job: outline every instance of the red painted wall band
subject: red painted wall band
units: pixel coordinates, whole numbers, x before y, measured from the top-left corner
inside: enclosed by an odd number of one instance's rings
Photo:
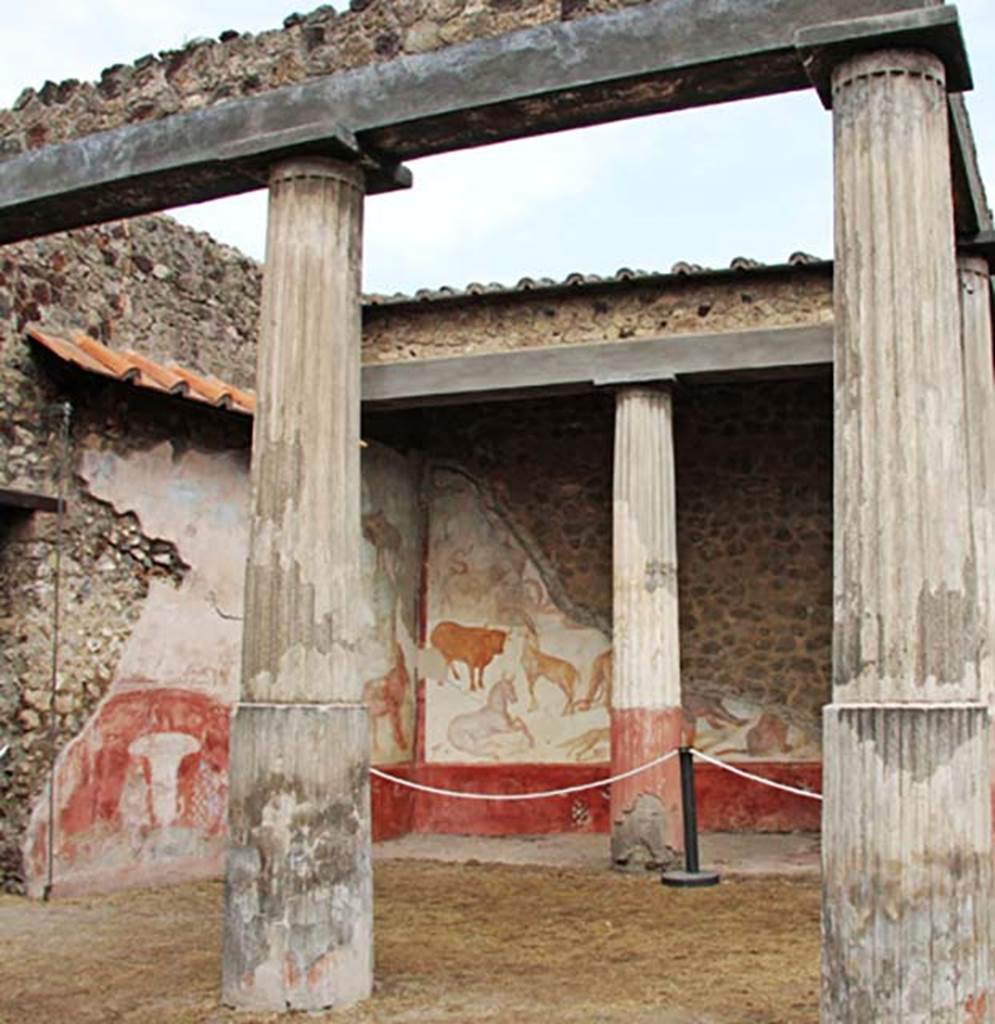
[[[507,802],[469,801],[415,792],[374,777],[372,786],[374,839],[394,838],[410,832],[496,836],[610,832],[609,802],[605,787],[543,800]],[[788,794],[732,775],[715,766],[699,764],[695,767],[700,831],[752,831],[767,832],[818,831],[821,823],[821,802]],[[607,764],[523,764],[519,765],[425,764],[384,767],[385,771],[425,784],[454,790],[503,793],[530,792],[598,781],[611,773]],[[821,763],[750,762],[743,767],[772,780],[820,792],[822,777]]]

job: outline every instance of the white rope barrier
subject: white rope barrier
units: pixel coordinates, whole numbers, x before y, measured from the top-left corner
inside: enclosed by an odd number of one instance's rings
[[[429,786],[407,780],[371,767],[370,774],[379,778],[413,790],[440,796],[471,800],[512,801],[534,800],[566,795],[583,791],[600,788],[629,778],[667,762],[678,754],[678,750],[673,750],[647,763],[606,779],[547,791],[512,794],[489,794],[458,791]]]
[[[671,751],[645,764],[608,778],[558,789],[527,793],[507,794],[477,793],[453,790],[426,785],[408,780],[372,767],[369,774],[381,779],[409,789],[438,796],[469,800],[518,801],[542,799],[602,788],[635,776],[667,762],[678,754],[678,750]],[[693,748],[694,756],[734,774],[757,783],[798,796],[822,801],[821,794],[774,781],[733,766]]]
[[[740,769],[693,748],[694,756],[704,761],[717,766],[731,773],[761,784],[799,796],[822,801],[822,794],[780,783]]]

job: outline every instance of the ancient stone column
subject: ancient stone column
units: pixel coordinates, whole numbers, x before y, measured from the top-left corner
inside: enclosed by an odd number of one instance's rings
[[[682,732],[672,402],[668,389],[633,388],[620,391],[617,396],[615,434],[613,557],[614,664],[611,709],[611,766],[613,775],[646,763],[680,744]],[[611,857],[616,867],[628,869],[673,866],[683,845],[681,834],[679,768],[676,759],[611,787]]]
[[[978,577],[973,541],[951,192],[944,65],[920,51],[882,51],[851,58],[833,70],[836,217],[835,344],[835,589],[833,702],[824,711],[823,924],[823,1022],[987,1021],[991,1006],[990,977],[991,815],[989,797],[989,710],[979,682]]]
[[[372,979],[372,915],[368,725],[356,660],[360,533],[360,267],[364,178],[358,167],[332,159],[291,159],[272,170],[257,377],[257,408],[253,437],[251,534],[247,570],[241,698],[233,724],[230,769],[229,847],[225,896],[223,999],[229,1005],[256,1010],[315,1009],[346,1006],[370,995]]]
[[[964,368],[965,404],[971,497],[979,586],[979,604],[982,633],[980,673],[983,691],[989,704],[995,703],[995,374],[993,370],[993,350],[990,272],[986,259],[962,255],[958,260],[961,307],[961,338]]]

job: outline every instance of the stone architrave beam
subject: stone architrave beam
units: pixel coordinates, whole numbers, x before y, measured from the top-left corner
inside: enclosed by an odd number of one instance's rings
[[[958,249],[963,254],[982,258],[986,261],[990,273],[995,264],[995,230],[990,229],[980,231],[974,236],[960,239]]]
[[[804,375],[828,370],[832,362],[833,330],[830,324],[708,333],[530,349],[476,355],[365,364],[362,370],[364,408],[454,404],[496,399],[582,392],[601,387],[703,376],[755,375],[759,372]]]
[[[623,118],[805,88],[809,83],[795,47],[795,32],[813,24],[931,6],[931,0],[662,0],[613,13],[534,28],[344,72],[200,110],[121,128],[23,154],[4,162],[0,174],[0,244],[102,221],[145,213],[261,187],[269,163],[291,156],[316,153],[333,156],[355,136],[365,152],[381,155],[388,167],[381,180],[371,179],[371,192],[405,183],[390,168],[415,157]]]

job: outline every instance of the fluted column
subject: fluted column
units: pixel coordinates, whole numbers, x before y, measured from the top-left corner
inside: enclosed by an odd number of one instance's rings
[[[981,661],[980,671],[982,690],[989,704],[995,703],[995,546],[995,374],[993,370],[993,349],[990,272],[986,259],[962,255],[958,260],[961,309],[961,337],[964,367],[966,420],[969,463],[969,480],[978,571],[980,620],[982,624]]]
[[[672,401],[667,389],[630,388],[619,392],[616,403],[613,548],[614,672],[611,708],[611,754],[613,775],[643,764],[680,744],[683,718],[681,700]],[[682,846],[678,765],[675,761],[611,786],[612,860],[620,869],[672,864]]]
[[[836,419],[834,692],[824,715],[823,924],[823,1022],[989,1020],[989,902],[991,886],[991,831],[988,710],[979,679],[978,577],[973,540],[953,224],[944,65],[936,58],[920,51],[882,51],[846,60],[833,71],[836,214]]]
[[[230,769],[229,845],[225,898],[223,997],[227,1004],[254,1010],[311,1010],[349,1005],[369,995],[372,982],[372,914],[368,726],[356,659],[360,535],[359,432],[360,384],[360,268],[364,179],[359,167],[325,158],[287,160],[272,171],[257,373],[257,408],[253,436],[251,537],[247,568],[241,699],[233,724]]]

